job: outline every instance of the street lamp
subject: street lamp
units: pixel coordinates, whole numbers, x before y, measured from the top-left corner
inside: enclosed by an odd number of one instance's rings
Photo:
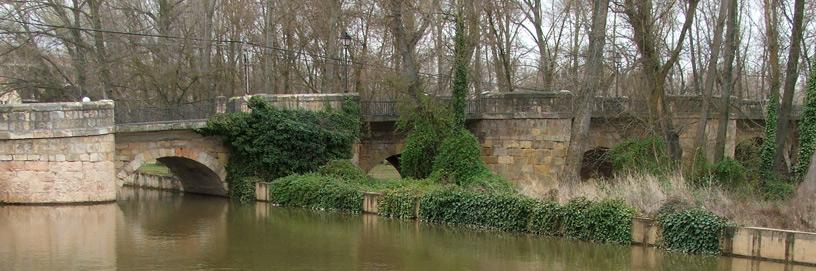
[[[340,38],[341,43],[344,48],[343,59],[344,77],[344,92],[347,93],[349,92],[349,76],[348,72],[349,52],[349,48],[352,43],[352,38],[348,32],[344,31]]]

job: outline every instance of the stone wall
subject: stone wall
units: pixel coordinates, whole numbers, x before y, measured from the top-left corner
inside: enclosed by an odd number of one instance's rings
[[[522,119],[482,120],[474,123],[470,129],[477,136],[482,146],[482,159],[491,170],[513,182],[526,194],[544,194],[557,184],[555,176],[563,167],[569,140],[569,130],[572,122],[568,119],[553,119]]]
[[[114,149],[113,103],[109,101],[83,103],[62,103],[7,105],[0,106],[0,202],[13,203],[54,203],[115,201],[116,191],[113,157]]]
[[[161,176],[148,174],[137,173],[129,175],[129,178],[125,178],[123,185],[132,187],[143,188],[172,191],[183,192],[184,190],[182,182],[177,177],[173,176]]]

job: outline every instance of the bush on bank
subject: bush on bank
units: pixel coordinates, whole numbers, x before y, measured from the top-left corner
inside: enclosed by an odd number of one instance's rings
[[[721,251],[719,243],[721,237],[725,235],[730,225],[728,221],[706,210],[698,208],[692,208],[686,209],[684,208],[677,211],[659,215],[658,220],[661,230],[662,246],[669,250],[678,251],[686,253],[707,254],[719,254]]]
[[[356,171],[345,162],[331,162],[318,172],[299,175],[292,175],[274,180],[268,186],[271,201],[280,205],[325,210],[333,210],[356,213],[362,211],[363,192],[380,192],[379,203],[379,215],[399,219],[420,219],[424,221],[514,232],[523,232],[603,243],[626,244],[631,243],[632,225],[636,210],[620,200],[605,200],[597,202],[582,198],[573,199],[563,206],[551,201],[540,201],[514,193],[500,192],[480,192],[466,189],[453,185],[443,185],[426,180],[373,181],[379,183],[372,183],[370,178],[358,178],[358,174],[347,174]],[[658,221],[662,229],[663,245],[667,249],[691,253],[719,254],[719,238],[727,233],[728,222],[710,212],[696,208],[682,202],[669,202],[658,213]]]
[[[363,193],[358,185],[348,182],[340,181],[335,177],[312,173],[301,175],[292,175],[277,179],[269,184],[269,192],[271,202],[284,206],[302,207],[307,208],[325,210],[337,210],[351,212],[360,212],[362,209]]]

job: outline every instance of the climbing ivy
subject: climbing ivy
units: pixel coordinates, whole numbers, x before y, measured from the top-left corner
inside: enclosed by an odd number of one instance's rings
[[[811,67],[811,71],[806,92],[804,108],[799,125],[799,144],[800,148],[798,153],[799,161],[795,169],[795,172],[797,179],[801,179],[806,174],[811,162],[811,157],[816,149],[816,60],[814,60]]]
[[[634,217],[635,210],[624,202],[619,200],[606,200],[599,202],[594,202],[581,197],[570,200],[563,208],[563,230],[566,237],[582,240],[588,240],[605,243],[629,244],[631,241],[631,222]]]
[[[669,250],[678,251],[687,253],[710,254],[719,254],[721,250],[719,243],[721,237],[728,233],[727,230],[731,224],[728,221],[706,210],[697,208],[691,208],[676,212],[668,213],[659,217],[658,220],[662,234],[662,246]]]
[[[462,187],[481,189],[493,191],[512,191],[512,187],[508,181],[492,173],[480,158],[481,147],[477,139],[468,131],[464,129],[460,129],[450,134],[442,143],[436,155],[433,160],[433,168],[431,179],[436,180],[442,183],[454,183]]]
[[[774,164],[775,156],[775,148],[777,120],[777,115],[779,108],[779,93],[771,93],[768,106],[764,130],[765,137],[763,143],[760,153],[760,171],[762,183],[768,183],[776,180]]]
[[[403,177],[418,179],[423,179],[431,175],[433,164],[433,157],[435,157],[438,149],[442,142],[450,131],[451,115],[447,108],[440,106],[433,101],[423,97],[420,105],[410,106],[402,111],[400,117],[397,122],[397,130],[401,132],[407,132],[404,149],[400,156],[400,172]]]
[[[285,206],[303,207],[308,208],[324,210],[337,210],[351,212],[358,212],[362,211],[363,192],[359,185],[339,180],[335,177],[313,173],[309,173],[304,175],[292,175],[277,179],[269,184],[269,191],[270,199],[273,203]]]
[[[466,112],[466,99],[468,83],[467,44],[464,21],[461,13],[455,16],[454,60],[454,70],[451,107],[454,115],[453,122],[454,129],[463,129],[465,124]]]
[[[261,98],[255,96],[249,100],[248,105],[251,111],[216,116],[207,121],[207,125],[197,131],[204,135],[222,136],[227,145],[231,147],[231,158],[227,168],[227,180],[229,184],[231,197],[243,201],[253,200],[254,196],[254,188],[253,177],[269,180],[289,175],[314,171],[330,160],[351,158],[351,147],[360,135],[359,110],[356,103],[350,100],[345,101],[340,110],[311,111],[300,109],[282,109],[274,107]]]

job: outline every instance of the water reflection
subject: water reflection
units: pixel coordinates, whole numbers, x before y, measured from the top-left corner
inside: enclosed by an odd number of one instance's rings
[[[473,230],[389,219],[368,215],[351,215],[272,207],[266,204],[236,205],[220,198],[175,195],[165,192],[138,190],[123,190],[116,204],[84,206],[0,206],[0,270],[170,270],[187,269],[206,270],[227,269],[250,270],[552,270],[816,270],[816,268],[775,263],[725,257],[707,257],[670,253],[650,248],[602,245],[525,235]]]

